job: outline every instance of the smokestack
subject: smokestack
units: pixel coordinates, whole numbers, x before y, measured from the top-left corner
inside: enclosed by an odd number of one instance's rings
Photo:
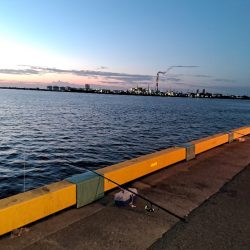
[[[164,75],[168,73],[171,69],[176,68],[193,68],[198,67],[200,66],[189,65],[185,66],[187,65],[174,65],[169,67],[168,67],[166,71],[162,72],[164,71],[159,71],[157,72],[156,83],[156,91],[157,95],[159,91],[158,89],[159,83],[159,76],[160,74]]]

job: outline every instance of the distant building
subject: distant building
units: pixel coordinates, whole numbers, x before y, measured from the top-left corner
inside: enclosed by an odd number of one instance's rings
[[[85,84],[85,90],[87,90],[87,91],[91,89],[89,84]]]
[[[115,94],[120,94],[125,92],[122,90],[113,90],[112,92]]]
[[[47,86],[47,90],[52,91],[53,87],[52,89],[52,86]]]
[[[66,87],[62,86],[61,88],[60,86],[60,91],[66,91]]]
[[[174,91],[170,90],[172,91],[168,91],[164,94],[167,96],[175,96],[175,95]]]
[[[52,89],[54,91],[59,91],[59,87],[57,86],[53,86]]]
[[[111,93],[111,90],[107,89],[101,89],[100,88],[99,93],[107,94]]]
[[[146,94],[147,90],[145,88],[139,87],[135,87],[137,88],[131,88],[131,93],[136,94]]]
[[[212,93],[212,97],[217,98],[222,98],[223,95],[219,93],[214,93],[213,95]]]

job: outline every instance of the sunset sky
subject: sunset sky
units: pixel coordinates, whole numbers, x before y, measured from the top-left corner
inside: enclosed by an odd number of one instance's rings
[[[250,1],[246,0],[126,0],[93,0],[89,1],[79,0],[39,0],[35,1],[21,0],[1,0],[0,5],[0,86],[46,86],[51,83],[61,81],[64,85],[75,84],[83,85],[87,82],[96,87],[99,85],[114,89],[126,89],[138,86],[155,88],[155,76],[158,71],[164,71],[171,66],[179,65],[196,67],[175,67],[160,79],[160,90],[172,89],[193,90],[199,88],[214,92],[245,94],[250,95]]]

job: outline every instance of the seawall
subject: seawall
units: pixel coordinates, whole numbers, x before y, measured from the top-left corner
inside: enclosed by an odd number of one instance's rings
[[[98,175],[87,173],[73,176],[63,181],[58,182],[0,200],[0,235],[4,234],[33,222],[71,206],[75,206],[80,207],[102,197],[104,193],[116,187],[114,183],[108,180],[109,179],[121,185],[129,182],[181,161],[194,159],[196,155],[218,146],[222,145],[244,136],[250,134],[250,126],[236,129],[229,132],[221,133],[198,140],[192,141],[179,147],[174,147],[133,159],[97,170]],[[101,177],[102,174],[105,178]]]

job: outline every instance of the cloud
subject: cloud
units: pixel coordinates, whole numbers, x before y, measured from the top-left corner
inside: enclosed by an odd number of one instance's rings
[[[147,84],[155,82],[155,75],[139,74],[132,74],[115,72],[107,71],[101,71],[108,68],[105,66],[101,66],[96,70],[89,70],[63,69],[57,68],[45,67],[26,65],[18,65],[26,68],[18,69],[0,69],[0,73],[8,74],[23,75],[32,75],[55,74],[71,74],[76,76],[92,78],[93,79],[104,78],[104,82],[119,82],[123,84],[133,83],[136,84]],[[162,79],[168,76],[167,81],[179,82],[182,80],[177,76],[185,76],[180,74],[176,74],[166,75],[164,71],[161,77]],[[191,66],[179,65],[171,66],[167,69],[166,73],[170,71],[171,69],[176,68],[195,68],[200,66],[196,66],[190,65]],[[211,76],[205,75],[193,75],[196,77],[209,77]]]
[[[119,85],[125,82],[115,81],[108,81],[102,80],[104,81],[98,81],[101,83],[112,85]]]
[[[20,65],[18,66],[25,67],[27,68],[25,69],[0,69],[0,73],[13,75],[36,75],[41,74],[39,75],[46,74],[70,74],[78,76],[83,76],[96,79],[99,77],[103,77],[108,80],[120,81],[133,83],[134,82],[140,82],[151,81],[153,80],[155,76],[150,75],[132,74],[123,73],[111,72],[96,70],[87,70],[63,69],[44,67],[34,66],[24,65]]]
[[[179,82],[183,79],[172,77],[170,77],[165,80],[175,82]]]
[[[151,81],[155,78],[154,76],[146,75],[136,75],[122,74],[124,75],[119,75],[115,76],[111,75],[112,76],[106,76],[107,79],[114,80],[118,80],[126,82],[128,81],[133,82],[140,82]]]
[[[235,83],[236,81],[232,79],[220,78],[215,78],[217,79],[213,79],[213,81],[220,82],[231,83]]]
[[[4,74],[19,75],[30,75],[39,74],[39,71],[32,69],[0,69],[0,74]]]
[[[105,70],[109,68],[105,66],[101,66],[96,69],[97,70]]]
[[[213,76],[201,74],[196,74],[198,75],[191,75],[198,78],[210,78]]]

